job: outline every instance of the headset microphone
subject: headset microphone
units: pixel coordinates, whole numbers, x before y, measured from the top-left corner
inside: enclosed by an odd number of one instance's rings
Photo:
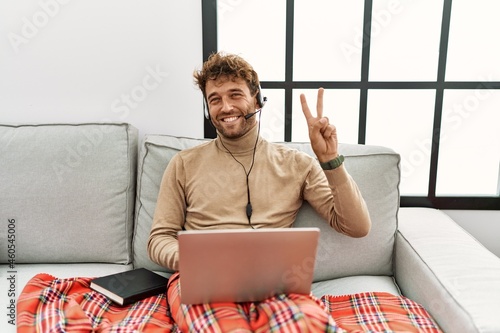
[[[248,119],[252,117],[257,113],[261,111],[260,109],[252,113],[250,113],[244,116],[245,119]]]
[[[260,107],[261,108],[252,113],[250,113],[244,116],[245,119],[248,119],[255,115],[257,113],[261,111],[261,110],[264,106],[267,101],[267,97],[262,97],[260,92],[260,88],[259,86],[259,91],[257,95],[257,98],[258,104]]]

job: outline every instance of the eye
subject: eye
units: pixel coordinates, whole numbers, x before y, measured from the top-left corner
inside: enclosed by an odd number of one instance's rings
[[[209,103],[210,105],[214,105],[218,103],[220,100],[220,98],[218,97],[213,97],[209,99]]]

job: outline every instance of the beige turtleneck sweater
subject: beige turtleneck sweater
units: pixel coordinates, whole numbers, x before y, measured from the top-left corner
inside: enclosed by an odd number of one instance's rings
[[[252,208],[251,224],[256,228],[271,227],[291,227],[304,199],[337,231],[353,237],[361,237],[367,234],[371,225],[368,210],[357,186],[343,165],[333,170],[322,170],[317,160],[305,153],[277,144],[269,142],[258,136],[257,125],[252,130],[239,139],[231,140],[220,137],[202,145],[181,151],[174,156],[166,168],[159,191],[157,205],[148,244],[149,257],[159,265],[178,271],[178,251],[177,232],[183,229],[246,228],[250,227],[246,213],[247,199],[246,175],[251,167],[255,143],[257,139],[254,163],[248,178]]]

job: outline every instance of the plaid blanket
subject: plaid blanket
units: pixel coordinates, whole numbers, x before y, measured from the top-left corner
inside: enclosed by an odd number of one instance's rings
[[[19,333],[36,332],[182,332],[173,318],[178,318],[179,313],[192,315],[195,311],[203,311],[196,314],[200,327],[190,327],[198,333],[208,323],[218,319],[216,313],[224,313],[227,309],[223,303],[194,309],[187,307],[183,308],[175,297],[176,288],[169,288],[169,306],[165,294],[147,298],[128,306],[118,306],[102,295],[90,289],[91,278],[80,278],[58,279],[46,274],[38,274],[32,278],[23,290],[18,301],[17,329]],[[238,311],[253,312],[253,320],[270,323],[263,331],[270,331],[303,332],[300,327],[294,327],[287,321],[300,313],[308,312],[316,306],[326,310],[327,326],[319,327],[317,331],[332,332],[441,332],[436,324],[422,306],[404,297],[385,293],[362,293],[353,295],[339,296],[324,295],[320,300],[308,295],[279,295],[260,305],[260,312],[255,312],[255,303],[246,304],[246,309],[234,308]],[[323,319],[319,318],[316,323],[321,323]],[[302,307],[300,310],[294,306]]]

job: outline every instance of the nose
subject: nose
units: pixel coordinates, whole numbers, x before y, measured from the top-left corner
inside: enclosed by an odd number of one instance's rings
[[[232,110],[233,106],[230,100],[226,97],[222,97],[221,102],[221,111],[223,112],[227,112]]]

